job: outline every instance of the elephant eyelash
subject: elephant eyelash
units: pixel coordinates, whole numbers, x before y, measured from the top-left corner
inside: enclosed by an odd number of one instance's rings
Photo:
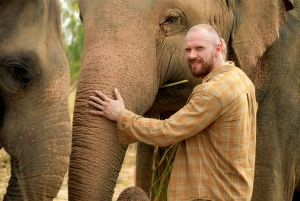
[[[163,32],[165,36],[170,36],[185,31],[187,28],[187,20],[184,14],[184,13],[177,9],[173,9],[175,10],[170,11],[166,17],[165,21],[164,22],[160,24],[160,27]]]

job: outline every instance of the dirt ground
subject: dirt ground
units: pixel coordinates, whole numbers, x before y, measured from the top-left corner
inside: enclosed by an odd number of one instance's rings
[[[134,181],[136,152],[136,144],[131,144],[128,148],[126,154],[118,180],[115,189],[114,188],[115,193],[114,193],[112,201],[116,201],[117,198],[121,192],[121,191],[127,187],[132,186],[134,185]],[[10,166],[8,162],[9,161],[9,157],[2,148],[0,151],[0,201],[2,201],[6,190],[7,184],[8,179],[9,181],[10,174],[9,169],[10,171]],[[55,201],[67,201],[68,199],[67,183],[68,179],[66,174],[64,182],[57,196],[54,200]]]

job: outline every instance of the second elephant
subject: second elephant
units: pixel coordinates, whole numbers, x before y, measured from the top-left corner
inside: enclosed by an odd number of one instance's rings
[[[68,108],[69,70],[68,62],[64,50],[61,31],[60,13],[58,1],[48,0],[26,0],[20,1],[0,0],[0,148],[4,148],[11,158],[11,175],[4,199],[6,201],[49,201],[55,198],[61,187],[69,165],[69,157],[71,150],[71,135],[70,116]]]

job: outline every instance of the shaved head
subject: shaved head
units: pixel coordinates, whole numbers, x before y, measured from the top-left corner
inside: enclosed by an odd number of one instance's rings
[[[221,42],[221,37],[219,33],[218,29],[210,25],[206,24],[199,24],[192,27],[191,27],[187,33],[187,35],[192,32],[198,32],[209,41],[213,43],[214,45],[222,43]]]

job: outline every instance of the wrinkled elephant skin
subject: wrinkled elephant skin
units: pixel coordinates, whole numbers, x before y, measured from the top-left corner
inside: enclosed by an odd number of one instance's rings
[[[215,1],[203,0],[159,0],[155,1],[149,0],[142,1],[132,0],[104,0],[100,1],[84,0],[78,0],[84,27],[84,49],[79,82],[76,95],[72,137],[72,147],[69,174],[69,200],[111,200],[127,146],[119,143],[117,135],[116,124],[102,117],[96,117],[89,114],[88,97],[95,94],[93,90],[97,89],[114,98],[113,90],[116,86],[122,95],[126,108],[141,115],[148,113],[158,113],[178,110],[186,101],[191,91],[201,81],[192,77],[186,64],[183,44],[186,31],[195,24],[206,23],[217,26],[228,45],[229,59],[235,61],[251,78],[255,75],[257,60],[278,37],[278,29],[286,20],[286,9],[293,7],[290,1],[278,0],[269,1],[259,0],[250,1],[244,0],[219,0]],[[167,83],[180,81],[187,79],[188,83],[165,89],[159,88]]]
[[[254,185],[254,195],[253,200],[283,200],[287,201],[292,200],[295,188],[300,192],[300,129],[299,125],[300,119],[300,69],[300,29],[299,25],[300,17],[300,0],[294,0],[294,9],[288,12],[288,19],[286,23],[280,27],[280,37],[265,53],[259,62],[255,78],[257,95],[257,99],[259,106],[257,117],[257,151],[255,176]],[[300,199],[299,193],[296,193],[294,199],[296,201]]]
[[[149,199],[147,195],[142,189],[138,187],[133,186],[131,187],[125,188],[120,194],[117,200],[118,201],[149,201]]]
[[[58,1],[48,0],[37,0],[17,1],[1,0],[0,5],[0,143],[11,158],[11,176],[4,200],[23,201],[30,201],[53,200],[59,191],[68,168],[71,149],[71,134],[70,117],[68,109],[69,69],[62,41],[60,15]]]

